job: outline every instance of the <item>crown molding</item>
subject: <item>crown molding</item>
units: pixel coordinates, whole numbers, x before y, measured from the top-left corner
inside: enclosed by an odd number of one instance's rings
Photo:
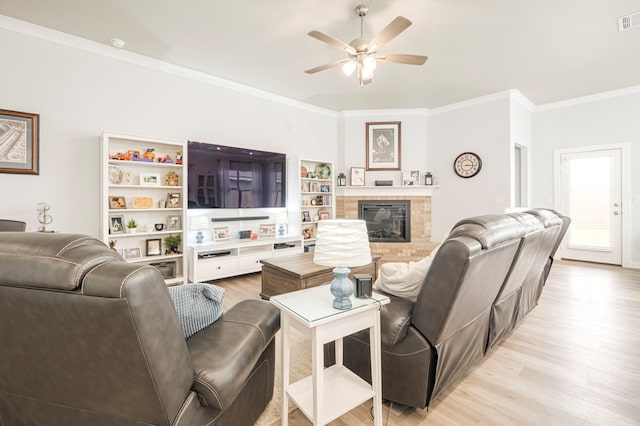
[[[429,110],[426,108],[412,108],[410,109],[386,109],[364,110],[349,110],[343,111],[339,113],[339,117],[343,118],[354,117],[362,117],[383,116],[388,118],[389,116],[398,115],[407,116],[412,115],[425,116],[425,117],[429,115]]]
[[[636,94],[640,93],[640,85],[608,91],[595,94],[570,99],[541,105],[537,106],[535,110],[537,112],[569,107],[587,103],[596,102],[619,97]]]
[[[80,50],[162,72],[189,79],[213,86],[252,96],[258,98],[315,113],[329,116],[333,118],[338,118],[338,112],[312,105],[266,91],[210,75],[205,73],[144,56],[139,54],[117,48],[72,35],[5,16],[0,14],[0,28],[32,37],[37,38]]]

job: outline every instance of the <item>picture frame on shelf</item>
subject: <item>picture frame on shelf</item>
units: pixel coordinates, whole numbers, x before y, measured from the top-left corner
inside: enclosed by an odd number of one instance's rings
[[[330,189],[330,185],[320,185],[320,192],[323,193],[327,193],[331,192]]]
[[[312,227],[307,227],[303,229],[303,239],[306,240],[315,238],[315,229]]]
[[[302,222],[311,222],[311,219],[310,212],[305,210],[306,211],[302,211]]]
[[[123,248],[122,251],[122,255],[124,259],[129,259],[140,258],[141,256],[140,248]]]
[[[169,208],[180,208],[181,206],[181,193],[175,192],[177,193],[168,193],[166,203],[166,207]]]
[[[146,248],[145,252],[146,256],[158,256],[162,254],[162,239],[158,238],[153,238],[155,239],[147,239],[146,242]]]
[[[161,178],[160,174],[156,173],[140,173],[140,185],[143,186],[160,186],[161,184]]]
[[[214,227],[212,231],[213,233],[213,237],[214,241],[226,241],[230,239],[230,234],[229,227],[225,226],[221,227]]]
[[[389,121],[387,122],[366,122],[366,170],[401,170],[401,121]]]
[[[125,233],[124,216],[122,215],[114,215],[109,217],[109,233],[112,234],[121,234]]]
[[[276,233],[276,225],[274,224],[260,224],[259,227],[259,236],[262,237],[275,237]]]
[[[169,230],[177,230],[181,229],[181,217],[178,215],[171,215],[167,217],[167,224],[166,229]]]
[[[353,186],[365,186],[365,168],[363,167],[351,167],[350,180],[350,185]]]
[[[112,209],[127,209],[127,207],[126,200],[124,196],[110,196],[109,199],[109,208]]]
[[[325,220],[330,219],[330,212],[325,210],[322,210],[318,212],[319,220]]]
[[[402,174],[402,185],[405,186],[416,186],[420,184],[420,172],[416,170],[412,170],[414,171],[403,171]]]
[[[9,151],[0,156],[0,173],[39,175],[39,114],[29,113],[0,109],[0,126],[3,130],[3,135],[15,140],[13,145]]]

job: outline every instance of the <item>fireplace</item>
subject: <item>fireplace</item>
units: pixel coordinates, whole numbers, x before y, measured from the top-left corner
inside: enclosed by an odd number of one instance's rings
[[[358,200],[358,218],[366,221],[370,242],[406,243],[411,241],[410,204],[410,200]]]

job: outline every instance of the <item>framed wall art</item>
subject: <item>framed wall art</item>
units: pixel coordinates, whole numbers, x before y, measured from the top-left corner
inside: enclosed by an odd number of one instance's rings
[[[391,122],[366,122],[366,170],[401,170],[401,121],[395,121]]]
[[[25,174],[39,175],[39,116],[40,115],[0,109],[0,140],[3,148],[0,152],[0,173]]]
[[[361,167],[352,167],[351,169],[350,184],[352,186],[365,186],[365,168]]]
[[[260,224],[259,227],[259,236],[262,237],[275,237],[276,233],[276,225],[274,224]]]
[[[167,195],[166,206],[168,208],[177,208],[181,207],[181,194],[179,193],[170,193]]]

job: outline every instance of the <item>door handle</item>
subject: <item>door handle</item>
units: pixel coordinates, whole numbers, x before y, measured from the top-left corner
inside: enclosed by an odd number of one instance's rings
[[[614,207],[619,207],[620,205],[620,204],[616,202],[616,203],[613,204]]]

